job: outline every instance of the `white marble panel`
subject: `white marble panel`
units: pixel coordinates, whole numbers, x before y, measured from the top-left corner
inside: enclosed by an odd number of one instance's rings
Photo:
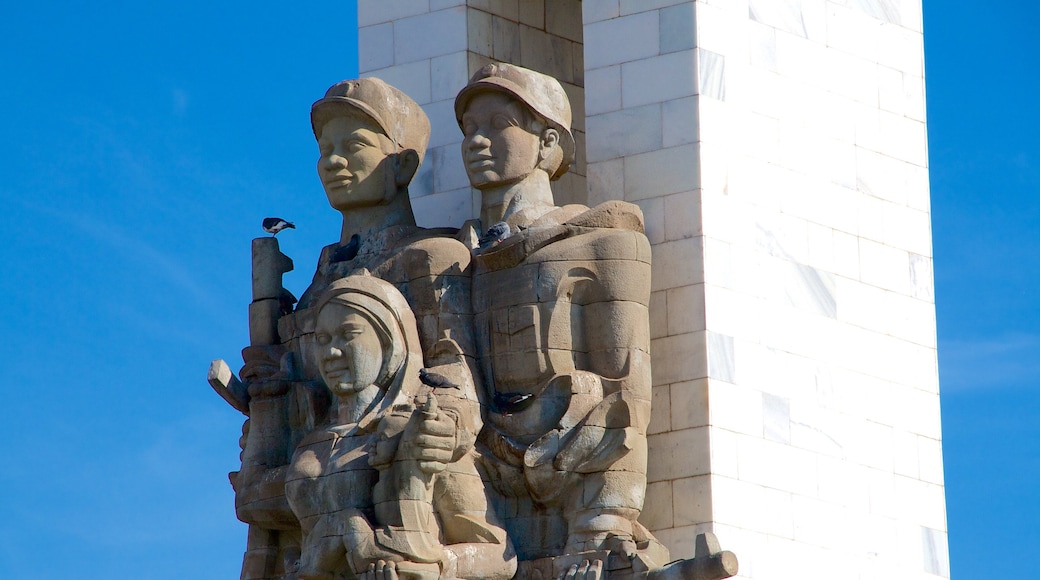
[[[876,19],[893,24],[901,24],[900,0],[839,0],[846,5]]]
[[[453,101],[460,89],[467,84],[469,78],[467,56],[465,52],[457,52],[431,59],[431,100],[436,101],[449,99]],[[452,120],[454,123],[454,115],[452,111]]]
[[[894,482],[896,501],[898,508],[903,515],[901,519],[934,529],[945,529],[946,525],[945,516],[945,501],[942,486],[932,484],[913,478],[895,476]]]
[[[655,356],[673,363],[668,365],[657,364],[652,366],[653,384],[658,385],[671,384],[707,377],[706,342],[705,332],[694,332],[651,340],[651,350]]]
[[[715,379],[734,384],[738,383],[737,372],[737,353],[735,341],[732,336],[708,331],[707,336],[708,362],[708,374],[711,379]]]
[[[656,245],[665,241],[664,232],[664,200],[661,198],[646,198],[633,202],[639,207],[643,214],[644,228],[645,234],[652,245]]]
[[[690,238],[703,235],[701,213],[700,196],[698,191],[690,191],[664,197],[665,207],[664,217],[665,239],[670,241]]]
[[[699,70],[699,94],[719,100],[726,100],[726,79],[725,56],[702,48],[697,50]]]
[[[624,163],[624,185],[625,199],[631,201],[651,197],[662,196],[695,189],[700,185],[699,165],[698,160],[699,146],[695,143],[625,157]]]
[[[470,188],[439,192],[435,194],[412,199],[412,204],[418,226],[425,227],[441,227],[448,226],[459,227],[467,220],[472,218],[474,214]]]
[[[769,306],[761,298],[711,284],[705,284],[706,304],[710,305],[706,310],[706,327],[718,332],[740,337],[746,341],[757,341],[759,337],[759,321]],[[742,370],[741,381],[747,385],[749,380],[760,367],[751,368],[755,363],[749,358],[743,358],[750,375]],[[745,348],[741,356],[749,354]]]
[[[591,117],[598,114],[615,111],[621,109],[621,71],[620,64],[596,69],[585,71],[585,100],[586,114]]]
[[[709,419],[711,426],[724,429],[760,440],[763,433],[763,424],[762,393],[755,389],[711,379],[709,383]],[[741,466],[744,459],[741,455]]]
[[[671,480],[649,484],[646,489],[646,500],[639,518],[639,522],[649,529],[655,529],[671,528],[673,524],[673,497]]]
[[[468,0],[468,4],[473,8],[503,17],[515,22],[519,20],[519,13],[518,0]]]
[[[824,456],[819,456],[818,461],[818,497],[823,501],[833,504],[842,506],[861,513],[869,512],[869,490],[865,476],[866,468],[842,459]]]
[[[671,407],[670,398],[670,385],[652,386],[652,410],[650,420],[647,427],[647,434],[655,434],[668,432],[673,430],[670,421],[670,413],[668,412]]]
[[[917,448],[919,459],[919,478],[924,481],[938,485],[942,485],[944,481],[944,476],[942,446],[941,441],[927,437],[917,436]]]
[[[651,104],[639,107],[630,107],[621,110],[589,117],[586,122],[589,134],[595,137],[587,143],[586,154],[589,162],[594,162],[629,156],[650,151],[660,150],[662,146],[662,116],[660,104]]]
[[[667,335],[675,335],[705,330],[705,292],[703,283],[695,285],[679,287],[667,290],[667,304],[668,312]]]
[[[461,145],[462,134],[456,121],[454,113],[454,97],[426,104],[423,107],[428,116],[432,130],[427,148],[433,148],[453,144],[461,150]],[[461,165],[454,172],[461,174],[465,173]]]
[[[660,56],[624,63],[621,71],[622,93],[622,103],[624,107],[630,107],[682,98],[697,94],[698,88],[696,69],[696,51],[683,51]]]
[[[884,204],[884,227],[885,231],[883,241],[888,245],[924,256],[931,256],[931,222],[929,213],[893,204]]]
[[[709,410],[708,392],[709,379],[700,379],[679,383],[675,383],[669,386],[669,399],[671,403],[669,408],[664,410],[670,414],[669,421],[672,429],[678,430],[705,426],[709,425]]]
[[[362,27],[374,24],[393,21],[423,13],[430,12],[430,0],[397,0],[390,2],[383,0],[357,0],[358,25]]]
[[[712,492],[712,485],[714,478],[710,475],[701,475],[699,476],[680,479],[672,481],[673,497],[673,526],[679,526],[694,525],[713,521],[712,507],[715,499]]]
[[[834,268],[833,270],[836,274],[858,280],[861,276],[859,257],[859,238],[851,233],[840,231],[836,229],[833,234],[834,252]]]
[[[734,479],[738,478],[738,458],[737,454],[738,438],[743,436],[726,429],[712,426],[710,432],[711,451],[710,451],[712,475],[726,477]]]
[[[927,166],[927,137],[924,123],[910,118],[882,111],[879,114],[879,125],[882,137],[882,152],[921,167]]]
[[[693,4],[693,0],[620,0],[620,7],[621,15],[627,15],[645,11],[654,10],[680,4],[689,3]]]
[[[777,68],[776,55],[776,31],[773,27],[755,22],[750,22],[748,28],[750,62],[752,66],[775,72]]]
[[[668,290],[660,290],[651,293],[650,298],[649,311],[650,309],[649,319],[650,335],[651,339],[660,338],[668,335],[668,313],[667,294]]]
[[[648,465],[647,478],[648,483],[685,478],[707,474],[710,469],[709,463],[710,453],[708,442],[708,427],[682,430],[648,436],[648,455],[656,459]]]
[[[778,32],[776,36],[777,50],[777,69],[780,75],[807,85],[818,87],[828,85],[828,80],[818,73],[822,70],[828,70],[828,61],[830,52],[824,45],[809,41],[799,36]]]
[[[803,13],[803,0],[749,0],[749,15],[751,20],[773,27],[803,38],[809,38],[808,26]]]
[[[584,0],[582,3],[582,15],[584,24],[586,25],[601,21],[618,17],[620,14],[619,0]]]
[[[704,238],[704,279],[712,284],[725,288],[734,288],[733,275],[734,261],[732,257],[732,247],[730,243],[722,241],[709,237]]]
[[[891,426],[885,425],[868,420],[850,420],[846,426],[845,450],[849,461],[863,466],[886,471],[894,471],[894,459],[892,451],[894,440],[894,430]]]
[[[827,18],[827,46],[865,59],[876,60],[881,23],[859,11],[843,6],[839,3],[829,3]]]
[[[861,280],[866,283],[907,295],[910,295],[910,274],[909,255],[906,251],[884,245],[868,239],[861,238],[859,243]]]
[[[757,484],[774,489],[808,497],[814,496],[817,488],[816,479],[817,466],[815,453],[779,443],[764,440],[758,437],[743,436],[738,439],[739,480]],[[795,512],[799,511],[796,505]]]
[[[785,444],[791,444],[790,399],[763,392],[763,435],[765,439]]]
[[[361,76],[378,78],[399,89],[421,105],[430,103],[431,89],[430,60],[424,59],[366,72]]]
[[[432,152],[432,161],[434,172],[434,191],[439,192],[467,188],[471,186],[463,168],[463,164],[461,152],[461,147],[457,144],[449,144],[430,150],[428,154]]]
[[[900,70],[914,76],[923,77],[923,38],[921,34],[899,26],[891,25],[885,25],[880,28],[878,45],[877,62],[883,65]]]
[[[659,11],[660,27],[660,50],[661,54],[682,50],[693,49],[697,43],[696,32],[696,22],[694,14],[694,2],[685,2],[668,8],[664,8]]]
[[[774,507],[766,504],[765,487],[754,483],[713,475],[711,481],[712,502],[714,506],[714,520],[728,524],[765,533],[776,532],[781,535],[786,532],[789,538],[792,534],[793,516],[791,512],[790,494],[774,491],[770,498],[786,497],[786,505],[777,506],[787,521],[785,526],[774,526],[776,529],[768,529],[762,517]]]
[[[923,567],[926,573],[945,578],[950,578],[950,573],[947,532],[923,526],[921,530],[921,536]]]
[[[659,20],[656,12],[646,12],[587,24],[584,29],[585,61],[586,70],[643,59],[659,55]],[[619,39],[626,39],[622,43]]]
[[[853,197],[852,201],[857,209],[857,227],[856,231],[860,237],[881,243],[885,240],[885,231],[884,222],[885,208],[891,203],[871,196],[859,194]]]
[[[930,303],[934,302],[934,288],[931,258],[925,256],[914,254],[910,255],[911,294],[913,297],[924,301]]]
[[[880,154],[870,150],[857,147],[856,152],[856,189],[869,195],[901,205],[906,205],[908,200],[907,183],[908,163]]]
[[[593,206],[609,200],[624,200],[624,159],[616,159],[608,161],[591,163],[587,166],[588,205]]]
[[[827,50],[826,55],[823,59],[825,65],[821,76],[821,86],[839,95],[867,105],[871,107],[878,107],[879,91],[878,65],[874,61],[832,50]]]
[[[930,211],[930,188],[928,168],[911,164],[907,164],[906,169],[906,173],[907,205],[912,208],[928,212]]]
[[[358,31],[359,71],[363,73],[373,70],[393,66],[394,50],[394,44],[393,23],[389,23],[360,27]]]
[[[466,50],[467,46],[467,9],[462,6],[401,19],[394,22],[395,42],[395,63],[406,63]]]

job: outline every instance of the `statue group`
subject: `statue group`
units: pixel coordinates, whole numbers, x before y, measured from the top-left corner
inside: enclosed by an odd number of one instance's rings
[[[720,550],[712,534],[698,536],[695,557],[672,562],[667,549],[637,520],[644,501],[651,392],[649,341],[650,250],[638,207],[617,200],[596,206],[555,205],[549,183],[566,172],[574,157],[570,104],[560,84],[551,77],[509,64],[491,64],[478,71],[456,97],[455,114],[463,134],[462,159],[471,184],[481,195],[480,217],[458,229],[417,227],[407,189],[422,162],[430,130],[424,111],[404,93],[373,77],[337,83],[310,109],[319,154],[317,170],[330,205],[343,216],[339,242],[323,248],[313,280],[299,300],[282,287],[282,275],[293,268],[273,237],[253,240],[253,301],[249,308],[250,338],[239,380],[221,360],[210,366],[210,383],[231,405],[248,416],[243,428],[241,470],[230,474],[239,519],[250,525],[241,579],[363,580],[652,578],[656,580],[726,578],[737,572],[734,555]]]

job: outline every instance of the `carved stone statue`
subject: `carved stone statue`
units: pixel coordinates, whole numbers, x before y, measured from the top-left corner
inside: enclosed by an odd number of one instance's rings
[[[318,366],[323,348],[315,340],[319,298],[338,280],[362,270],[393,285],[401,292],[418,327],[418,342],[409,346],[419,355],[420,367],[434,367],[451,377],[470,406],[465,412],[447,407],[427,410],[451,428],[424,434],[412,461],[450,463],[469,456],[481,424],[475,387],[469,269],[470,249],[454,238],[456,229],[428,230],[416,227],[406,189],[424,156],[430,125],[421,108],[403,93],[377,79],[360,79],[336,84],[311,109],[312,126],[319,146],[318,172],[330,204],[344,216],[339,242],[323,249],[313,281],[294,308],[292,295],[282,288],[281,274],[292,269],[292,261],[280,253],[274,237],[254,240],[254,302],[250,306],[251,345],[244,350],[240,383],[221,360],[211,367],[210,382],[226,400],[249,417],[243,428],[241,470],[231,475],[238,517],[251,525],[242,572],[243,579],[291,578],[305,539],[300,519],[290,508],[285,494],[289,462],[303,440],[341,422],[337,398],[331,397]],[[511,563],[508,541],[498,546],[498,558],[474,563],[474,550],[458,566],[459,574],[500,576]],[[444,478],[439,491],[458,498],[463,511],[483,511],[483,485],[456,490],[455,485],[471,486],[464,478]],[[456,517],[451,538],[465,537]],[[468,531],[484,534],[477,526]],[[388,474],[400,471],[391,465]]]
[[[335,397],[335,421],[310,433],[297,445],[285,480],[288,503],[302,526],[302,543],[297,578],[308,579],[362,577],[369,571],[381,580],[389,574],[404,578],[510,578],[516,570],[505,532],[490,507],[473,452],[431,460],[423,446],[438,443],[437,435],[456,433],[455,419],[479,413],[472,389],[461,388],[469,373],[466,365],[436,369],[461,382],[452,387],[435,389],[421,384],[419,377],[422,359],[415,320],[404,297],[391,284],[370,276],[354,275],[335,281],[314,306],[318,311],[315,335],[318,346],[318,368],[325,383]]]
[[[282,275],[294,267],[274,237],[253,239],[253,301],[249,307],[250,337],[239,381],[222,360],[211,365],[209,382],[226,401],[249,418],[243,426],[241,469],[231,474],[238,518],[250,525],[242,580],[318,580],[583,579],[712,580],[736,573],[736,559],[709,534],[698,535],[696,557],[669,564],[669,552],[637,520],[644,501],[651,385],[649,343],[650,249],[639,208],[624,202],[556,207],[549,183],[566,172],[574,157],[570,106],[560,84],[550,77],[504,63],[482,68],[455,99],[466,173],[482,197],[481,216],[460,230],[417,228],[407,190],[424,156],[430,125],[421,108],[403,93],[375,78],[336,83],[311,109],[312,128],[319,147],[318,173],[330,205],[343,215],[339,241],[323,248],[313,281],[298,300],[282,286]]]
[[[650,251],[640,210],[632,204],[611,201],[592,209],[582,205],[555,206],[549,182],[565,173],[574,156],[570,105],[560,83],[545,75],[508,64],[490,64],[478,71],[456,98],[455,113],[464,135],[462,154],[469,180],[482,196],[480,227],[488,228],[474,254],[473,291],[477,350],[489,401],[481,441],[486,447],[485,462],[505,508],[506,525],[520,558],[520,577],[639,575],[654,569],[659,576],[684,573],[661,567],[670,561],[668,551],[637,520],[643,504],[646,481],[646,427],[650,416],[651,382],[649,344]]]

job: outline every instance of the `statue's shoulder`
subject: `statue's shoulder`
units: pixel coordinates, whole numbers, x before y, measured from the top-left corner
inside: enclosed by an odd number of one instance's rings
[[[470,248],[456,238],[458,230],[454,228],[431,228],[421,230],[401,241],[394,254],[387,263],[387,279],[408,280],[426,276],[438,276],[448,274],[460,274],[468,268],[471,260]]]
[[[639,207],[632,203],[616,200],[611,200],[600,204],[586,211],[576,214],[564,223],[571,226],[593,228],[608,228],[628,230],[640,233],[645,233],[643,214]]]

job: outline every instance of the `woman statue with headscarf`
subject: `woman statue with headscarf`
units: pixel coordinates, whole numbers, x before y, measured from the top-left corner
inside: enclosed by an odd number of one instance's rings
[[[464,362],[437,368],[450,378],[444,388],[429,388],[419,380],[422,358],[415,318],[404,297],[393,285],[370,275],[352,275],[334,282],[316,303],[317,367],[333,398],[330,425],[313,431],[298,444],[286,477],[286,493],[290,507],[301,523],[303,538],[296,576],[304,580],[351,578],[370,580],[461,578],[509,579],[515,572],[516,560],[504,530],[492,510],[473,450],[456,457],[458,446],[443,449],[442,461],[432,461],[429,446],[443,445],[445,433],[458,433],[458,423],[476,412],[475,390]]]

